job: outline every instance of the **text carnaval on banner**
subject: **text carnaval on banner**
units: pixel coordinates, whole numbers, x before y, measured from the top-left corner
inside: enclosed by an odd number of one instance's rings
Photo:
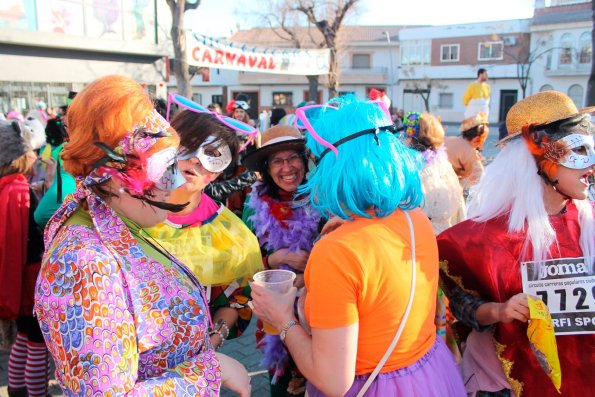
[[[237,44],[207,37],[196,33],[189,33],[187,37],[187,60],[189,65],[256,72],[303,75],[315,75],[328,74],[330,53],[329,49],[320,49],[310,50],[270,48],[261,49],[251,48],[244,44]]]

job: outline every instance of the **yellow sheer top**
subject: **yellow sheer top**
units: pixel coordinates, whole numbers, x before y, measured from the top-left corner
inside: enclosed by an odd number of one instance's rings
[[[150,235],[156,239],[170,252],[187,266],[203,284],[213,286],[222,286],[238,281],[242,284],[263,268],[262,258],[260,248],[256,237],[235,214],[221,204],[216,214],[208,221],[190,225],[182,225],[173,223],[169,221],[154,227],[144,230]]]

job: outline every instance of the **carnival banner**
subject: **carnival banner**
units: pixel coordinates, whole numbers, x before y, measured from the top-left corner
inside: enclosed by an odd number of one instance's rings
[[[330,49],[317,49],[307,50],[280,48],[258,48],[244,44],[234,43],[208,37],[195,33],[188,32],[186,37],[187,47],[187,60],[189,65],[254,72],[297,75],[317,75],[328,74],[329,67]]]

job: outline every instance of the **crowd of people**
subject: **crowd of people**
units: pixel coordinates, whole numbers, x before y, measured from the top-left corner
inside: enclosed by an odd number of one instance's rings
[[[561,260],[581,266],[581,292],[593,289],[595,236],[592,200],[588,199],[595,163],[591,108],[578,110],[570,98],[556,91],[540,92],[516,103],[508,113],[498,155],[486,166],[480,152],[489,134],[487,72],[481,70],[463,99],[469,105],[458,136],[448,136],[436,114],[412,112],[392,116],[388,97],[375,90],[368,99],[347,95],[319,104],[304,101],[291,113],[279,108],[252,121],[250,98],[240,94],[223,110],[219,104],[201,105],[174,93],[159,104],[138,83],[122,76],[104,76],[74,94],[56,115],[40,103],[25,117],[13,110],[0,121],[0,347],[10,352],[8,396],[47,396],[50,355],[56,366],[55,376],[65,395],[217,396],[224,387],[243,397],[252,395],[249,373],[240,362],[218,350],[228,339],[254,337],[269,376],[271,396],[539,397],[582,395],[589,387],[593,365],[593,327],[568,331],[554,315],[555,344],[561,370],[561,386],[553,382],[549,357],[531,343],[527,325],[533,321],[527,298],[536,296],[556,314],[554,291],[535,292],[526,281],[546,280]],[[292,288],[282,293],[252,280],[262,270],[294,272]],[[578,317],[594,304],[592,296],[580,297],[580,291],[566,314]],[[245,335],[250,321],[257,321],[256,335]]]

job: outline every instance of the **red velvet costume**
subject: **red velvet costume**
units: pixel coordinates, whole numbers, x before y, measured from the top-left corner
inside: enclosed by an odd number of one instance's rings
[[[0,178],[0,286],[0,319],[16,319],[20,314],[25,314],[22,306],[23,284],[26,268],[30,202],[29,185],[26,177],[21,174],[12,174]],[[29,289],[30,297],[28,301],[32,303],[33,290]],[[27,315],[32,315],[32,304],[29,308]]]
[[[520,268],[520,257],[526,233],[508,233],[507,217],[499,217],[480,223],[468,220],[451,227],[437,237],[441,264],[441,279],[448,295],[448,288],[457,285],[466,292],[492,302],[504,302],[522,291]],[[497,355],[503,367],[505,374],[517,397],[537,397],[560,396],[535,358],[530,348],[527,336],[527,324],[516,321],[507,324],[499,323],[495,324],[494,341]],[[588,390],[593,390],[593,380],[595,335],[567,335],[556,337],[562,373],[562,384],[561,391],[563,396],[580,396],[589,394]],[[578,212],[574,204],[570,203],[565,214],[550,216],[550,222],[556,233],[557,241],[550,250],[551,258],[583,257],[579,244],[580,228],[578,221]],[[527,258],[533,258],[530,248]]]

